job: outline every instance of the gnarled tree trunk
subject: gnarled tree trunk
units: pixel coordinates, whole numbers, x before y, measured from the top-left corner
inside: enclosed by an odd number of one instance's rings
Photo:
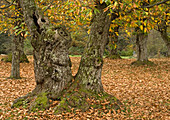
[[[70,61],[68,54],[69,45],[71,44],[71,38],[69,33],[62,27],[55,27],[51,25],[50,24],[47,18],[43,16],[43,14],[36,7],[34,0],[20,0],[20,4],[23,10],[26,23],[29,29],[32,36],[32,38],[31,42],[34,49],[33,53],[34,57],[34,70],[35,74],[36,86],[35,90],[33,91],[34,93],[45,92],[49,93],[48,96],[50,98],[55,99],[59,96],[61,92],[71,80],[72,79]]]

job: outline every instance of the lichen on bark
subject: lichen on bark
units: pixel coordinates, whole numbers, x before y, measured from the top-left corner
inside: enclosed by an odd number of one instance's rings
[[[86,89],[98,92],[102,92],[103,91],[103,87],[101,81],[101,74],[103,63],[103,56],[106,44],[108,41],[108,34],[111,21],[111,20],[108,15],[108,13],[109,11],[104,12],[103,9],[108,5],[104,4],[106,3],[102,4],[96,2],[96,7],[100,12],[97,13],[93,15],[93,17],[91,26],[91,30],[89,36],[89,40],[86,46],[82,56],[78,72],[75,77],[76,80],[80,80],[80,82],[84,85]]]

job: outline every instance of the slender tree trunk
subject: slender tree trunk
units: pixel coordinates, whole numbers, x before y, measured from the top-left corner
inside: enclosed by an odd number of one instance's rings
[[[20,13],[19,17],[20,19],[15,22],[15,26],[19,28],[15,29],[19,31],[15,33],[16,35],[15,34],[12,41],[13,41],[12,57],[12,63],[11,72],[11,76],[9,77],[17,79],[21,78],[20,75],[20,62],[23,62],[24,59],[23,58],[24,56],[28,63],[28,60],[24,52],[24,32],[22,32],[18,34],[22,28],[21,29],[21,25],[23,21],[22,19],[23,19],[22,15]],[[16,8],[18,11],[18,12],[22,13],[20,9],[19,3],[18,5],[17,3]]]
[[[101,81],[101,74],[103,63],[103,55],[106,45],[106,44],[108,41],[109,29],[110,25],[110,21],[108,15],[107,17],[108,12],[103,12],[103,8],[107,7],[106,6],[105,4],[98,4],[97,7],[100,12],[95,15],[94,16],[91,26],[91,32],[90,30],[89,40],[82,56],[80,66],[78,72],[75,77],[76,80],[80,80],[80,83],[85,86],[88,90],[99,92],[103,91],[103,87]]]
[[[9,77],[13,78],[18,79],[22,78],[20,76],[20,63],[23,62],[29,62],[26,55],[25,56],[24,49],[24,37],[23,37],[20,35],[16,36],[14,36],[13,40],[12,55],[12,62],[11,60],[12,64],[11,71],[11,76]]]
[[[11,76],[9,77],[13,78],[18,79],[20,78],[20,55],[21,51],[20,53],[21,49],[21,46],[23,45],[20,45],[24,42],[23,41],[20,36],[16,36],[13,38],[13,42],[12,55],[12,63],[11,72]]]
[[[149,36],[144,34],[144,33],[141,33],[137,34],[136,42],[137,52],[137,61],[143,61],[141,62],[145,61],[148,61],[147,50],[147,38]]]

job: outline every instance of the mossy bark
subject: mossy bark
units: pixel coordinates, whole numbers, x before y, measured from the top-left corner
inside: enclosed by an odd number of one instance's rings
[[[96,6],[96,8],[101,12],[94,14],[92,21],[90,34],[89,35],[89,40],[84,50],[84,52],[82,56],[78,72],[75,77],[76,80],[80,80],[80,83],[85,86],[86,89],[98,92],[102,92],[103,91],[103,87],[101,81],[101,74],[103,63],[103,55],[106,45],[108,41],[109,29],[111,21],[107,15],[108,13],[108,11],[104,12],[103,10],[106,6],[106,4],[101,4],[97,3]]]
[[[34,106],[29,109],[35,109],[33,108],[37,106],[36,100],[39,99],[39,95],[43,94],[42,98],[55,99],[60,96],[63,90],[72,79],[71,70],[70,59],[68,55],[68,50],[70,46],[71,42],[71,38],[69,33],[68,33],[64,27],[51,25],[48,20],[48,18],[44,17],[40,9],[38,9],[36,5],[34,0],[22,0],[18,1],[23,11],[25,20],[31,35],[31,43],[34,49],[33,53],[34,59],[34,70],[35,74],[36,86],[34,90],[32,91],[30,95],[22,97],[18,99],[14,102],[13,106],[15,106],[19,100],[24,98],[26,101],[28,98],[32,99],[36,99],[32,101],[30,106]]]
[[[107,93],[103,91],[104,92],[97,93],[92,90],[89,90],[85,88],[87,87],[80,82],[82,81],[76,80],[66,89],[68,90],[63,91],[63,96],[61,96],[61,99],[57,106],[54,109],[56,114],[59,114],[63,112],[73,112],[77,110],[84,112],[90,109],[90,108],[95,109],[101,110],[99,111],[102,112],[102,109],[105,108],[107,108],[103,110],[105,111],[103,112],[108,113],[110,109],[113,112],[119,110],[123,110],[124,108],[123,104],[116,98],[114,96],[110,95]]]
[[[34,0],[20,0],[20,4],[24,12],[24,15],[25,21],[30,31],[32,38],[31,43],[34,49],[33,53],[34,59],[34,68],[36,84],[36,87],[33,92],[35,93],[39,93],[43,91],[48,92],[46,93],[51,93],[47,96],[52,99],[56,99],[64,88],[68,82],[70,82],[72,78],[71,72],[70,59],[68,55],[68,50],[70,46],[71,42],[71,38],[69,33],[68,33],[64,27],[51,25],[48,20],[48,18],[44,16],[41,12],[41,10],[36,7]]]

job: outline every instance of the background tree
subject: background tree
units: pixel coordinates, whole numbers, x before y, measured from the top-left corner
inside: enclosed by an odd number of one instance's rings
[[[166,47],[166,45],[163,40],[159,32],[155,30],[151,30],[149,34],[148,35],[148,39],[147,46],[149,58],[153,58],[157,57],[159,58],[167,56],[168,51]]]
[[[0,36],[0,54],[8,54],[11,50],[11,37],[7,35],[9,34],[7,33],[1,33]]]
[[[20,59],[23,60],[22,58],[26,58],[27,63],[28,61],[28,60],[24,52],[24,37],[25,31],[22,30],[23,27],[24,29],[24,24],[22,20],[22,14],[20,10],[20,8],[18,4],[13,5],[14,1],[14,0],[10,2],[5,0],[3,1],[1,1],[1,13],[0,15],[3,16],[3,24],[1,29],[2,29],[4,25],[6,29],[3,30],[5,31],[9,29],[12,34],[13,30],[10,27],[14,28],[15,26],[15,35],[11,35],[13,36],[12,43],[13,41],[12,48],[12,59],[11,76],[9,77],[13,78],[18,79],[20,78]],[[7,59],[7,61],[9,61],[8,58],[10,58],[10,56],[8,56]],[[15,13],[12,13],[13,10],[15,10]]]
[[[168,36],[170,36],[167,31],[168,31],[168,27],[167,23],[162,21],[163,22],[158,25],[158,30],[161,34],[162,38],[164,41],[168,49],[168,52],[167,57],[170,57],[170,37]]]
[[[154,28],[155,24],[150,19],[152,14],[154,14],[153,10],[158,8],[158,5],[165,4],[169,1],[167,0],[161,1],[142,1],[138,0],[134,1],[129,0],[127,1],[118,1],[119,4],[121,9],[119,17],[115,20],[113,21],[117,23],[117,24],[124,25],[125,30],[127,27],[136,28],[137,40],[136,39],[137,45],[137,51],[138,55],[136,63],[137,62],[139,62],[141,64],[149,63],[148,62],[146,42],[147,44],[147,32]],[[162,14],[164,9],[162,5],[160,11],[157,10],[156,12],[160,14]],[[110,7],[111,8],[115,7],[113,3]],[[128,6],[128,7],[125,6],[129,5]]]
[[[107,58],[116,59],[120,59],[121,58],[118,52],[118,46],[117,48],[118,43],[119,31],[119,27],[115,27],[113,31],[115,32],[110,32],[109,38],[109,42],[107,46],[108,55],[106,56]]]
[[[166,6],[163,6],[159,7],[159,9],[163,9],[161,8],[164,7],[163,13],[161,14],[159,13],[155,15],[156,14],[151,15],[154,17],[152,17],[153,21],[158,25],[154,27],[157,29],[156,30],[160,32],[162,38],[166,45],[168,50],[167,57],[170,57],[170,36],[168,30],[170,26],[169,25],[170,20],[169,19],[170,14],[169,13],[169,6],[170,4],[167,3]],[[155,10],[154,11],[155,13]],[[157,17],[158,16],[160,17]]]

